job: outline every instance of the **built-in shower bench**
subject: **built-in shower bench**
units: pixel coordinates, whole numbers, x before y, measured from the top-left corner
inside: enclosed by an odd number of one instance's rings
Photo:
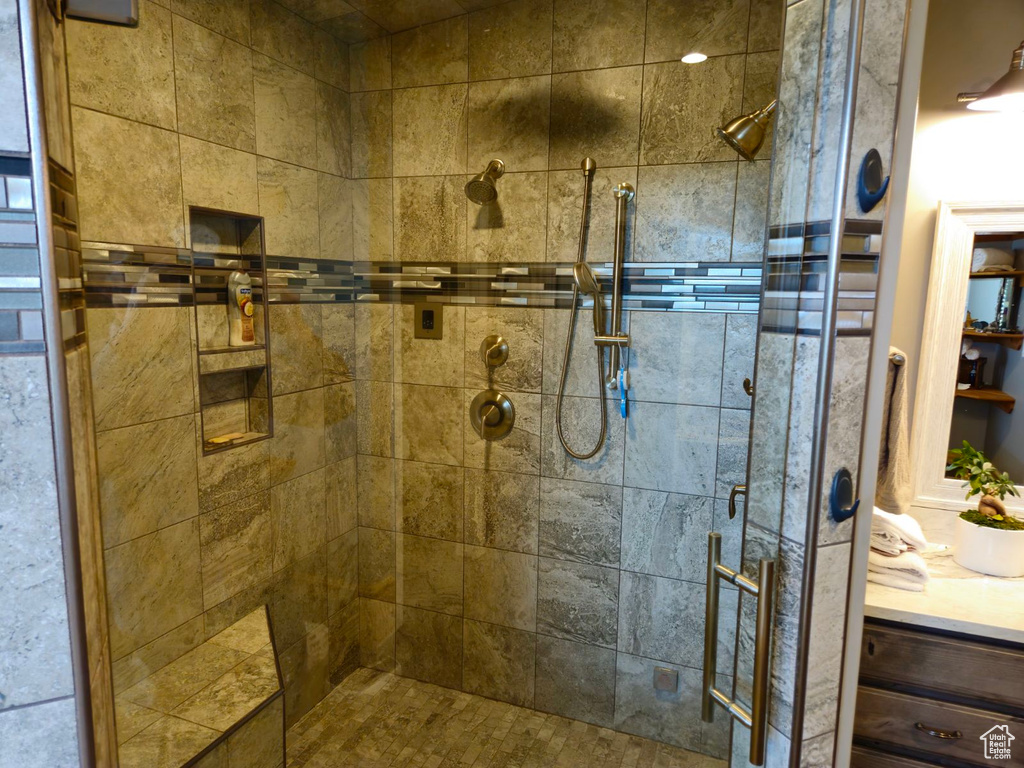
[[[115,696],[120,768],[281,768],[284,763],[284,706],[283,687],[265,607],[260,608],[180,657]]]

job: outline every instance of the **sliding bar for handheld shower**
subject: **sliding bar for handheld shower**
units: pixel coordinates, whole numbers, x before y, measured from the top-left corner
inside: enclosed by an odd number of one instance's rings
[[[620,347],[629,345],[629,337],[621,332],[622,300],[622,288],[625,252],[626,211],[628,203],[635,195],[635,190],[629,183],[623,182],[616,185],[613,189],[616,205],[614,252],[612,287],[611,324],[608,337],[594,339],[597,344],[610,346],[608,370],[605,382],[606,387],[613,390],[618,388],[617,374],[620,361]]]

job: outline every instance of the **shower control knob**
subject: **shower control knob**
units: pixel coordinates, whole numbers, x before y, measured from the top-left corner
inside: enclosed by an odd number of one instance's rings
[[[507,341],[500,335],[493,334],[486,337],[482,342],[480,346],[480,352],[481,358],[486,365],[491,368],[499,367],[507,361],[509,353],[509,349]]]
[[[469,415],[471,424],[479,436],[485,440],[495,440],[503,438],[512,430],[515,420],[515,408],[507,396],[495,390],[486,390],[479,393],[470,404]]]

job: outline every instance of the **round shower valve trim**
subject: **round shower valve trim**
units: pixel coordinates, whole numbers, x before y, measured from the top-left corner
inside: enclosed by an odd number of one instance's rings
[[[495,390],[484,390],[477,395],[471,403],[469,413],[471,424],[479,436],[486,440],[497,440],[503,438],[512,430],[515,420],[515,408],[510,399],[502,393]]]

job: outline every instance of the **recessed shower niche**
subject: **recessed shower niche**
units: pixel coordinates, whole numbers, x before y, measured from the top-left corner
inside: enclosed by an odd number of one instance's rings
[[[195,315],[194,319],[203,453],[207,454],[272,437],[273,429],[267,300],[265,285],[265,254],[263,220],[259,217],[201,208],[191,207],[189,217]]]

